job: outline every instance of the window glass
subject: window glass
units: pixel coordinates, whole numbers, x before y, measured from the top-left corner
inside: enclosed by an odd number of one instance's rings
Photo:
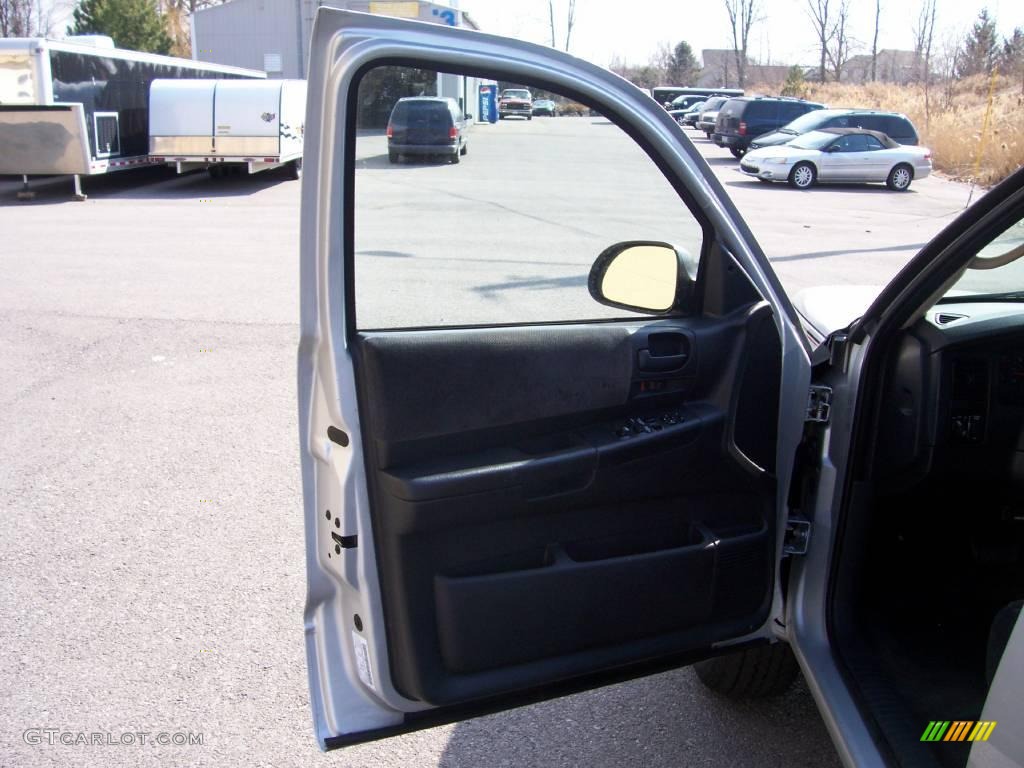
[[[834,133],[818,131],[811,131],[797,138],[790,142],[790,146],[805,149],[813,149],[820,150],[833,142],[836,138]]]
[[[980,249],[975,258],[959,279],[940,301],[952,301],[975,297],[980,300],[993,297],[1016,301],[1024,301],[1024,237],[1024,219],[1020,219]]]
[[[804,114],[808,111],[805,105],[798,103],[794,103],[782,102],[780,105],[780,119],[788,122]]]
[[[730,114],[733,114],[737,111],[741,111],[743,102],[736,102],[735,108],[726,106],[730,100],[720,97],[714,97],[707,100],[702,111],[706,111],[721,110],[726,111]]]
[[[476,95],[494,81],[389,67],[371,71],[359,86],[354,178],[354,284],[357,328],[366,329],[515,324],[639,316],[598,304],[588,293],[588,270],[601,252],[619,242],[637,240],[669,243],[685,256],[694,275],[703,237],[700,225],[646,153],[622,129],[562,95],[533,90],[568,108],[559,120],[507,117],[492,123],[436,124],[427,115],[418,121],[411,116],[420,109],[428,115],[451,94],[436,91],[451,86],[468,95],[466,113],[481,115]]]
[[[867,115],[857,117],[854,122],[857,127],[885,132],[888,127],[881,116]]]
[[[738,102],[739,105],[746,104],[746,109],[741,109],[743,118],[747,121],[771,119],[776,113],[777,107],[776,103],[768,102],[751,101],[749,102]]]
[[[907,139],[913,137],[913,132],[905,119],[893,116],[885,118],[884,122],[885,126],[882,130],[892,137]]]
[[[884,149],[884,146],[874,136],[866,135],[863,138],[865,142],[865,149],[873,151],[876,150]]]
[[[785,128],[798,134],[800,134],[823,127],[832,126],[834,118],[830,119],[826,116],[822,116],[812,113],[807,113],[801,115],[784,126]]]
[[[855,152],[866,151],[868,147],[866,140],[866,136],[862,134],[854,134],[843,137],[839,143],[843,152]]]

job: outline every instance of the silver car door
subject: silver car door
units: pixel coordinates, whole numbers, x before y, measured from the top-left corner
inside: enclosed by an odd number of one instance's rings
[[[810,358],[798,317],[752,234],[711,169],[663,108],[643,92],[606,70],[550,48],[463,29],[320,7],[311,43],[301,222],[301,335],[298,358],[299,427],[308,582],[305,623],[311,702],[318,741],[324,749],[431,726],[635,675],[655,664],[683,664],[711,654],[716,646],[774,637],[783,603],[778,581],[790,480],[807,410]],[[448,75],[511,82],[562,94],[604,115],[563,121],[544,130],[584,131],[599,148],[618,135],[639,159],[644,179],[665,186],[675,215],[696,222],[693,262],[681,257],[673,305],[658,315],[550,317],[566,301],[587,307],[589,253],[608,247],[600,227],[626,219],[584,205],[565,226],[544,191],[546,168],[524,156],[516,171],[524,180],[496,179],[487,160],[530,133],[474,125],[474,149],[463,163],[407,170],[389,157],[383,121],[376,132],[360,131],[359,110],[372,101],[386,121],[395,92],[378,90],[366,101],[360,89],[375,73],[410,67],[420,90],[440,88]],[[559,249],[545,248],[545,238],[496,238],[492,225],[501,210],[504,220],[558,226]],[[526,279],[568,249],[588,254],[550,280]],[[519,294],[555,322],[520,322],[503,302]],[[490,319],[446,322],[464,299]],[[513,202],[503,197],[508,183],[529,183]],[[412,305],[433,313],[425,324],[410,314]],[[609,620],[611,605],[626,613],[623,621]],[[370,309],[385,320],[363,324]]]
[[[840,147],[837,152],[831,147],[838,147],[842,139],[840,139],[818,152],[818,177],[820,181],[834,182],[844,180],[846,172],[844,153]]]
[[[863,138],[867,147],[863,160],[866,174],[868,181],[879,182],[886,181],[890,168],[893,164],[893,155],[902,150],[892,149],[886,149],[874,136],[866,135]]]

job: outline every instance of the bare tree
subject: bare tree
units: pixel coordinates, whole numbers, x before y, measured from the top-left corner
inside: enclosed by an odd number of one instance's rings
[[[44,36],[50,33],[52,10],[45,10],[37,0],[0,0],[0,37],[19,37]]]
[[[671,44],[665,41],[658,43],[654,52],[650,57],[648,65],[651,69],[658,73],[660,84],[670,84],[668,77],[668,71],[671,66],[673,57]]]
[[[826,80],[826,65],[828,58],[828,50],[835,32],[835,26],[830,17],[830,0],[807,0],[809,14],[814,24],[819,46],[819,81],[823,84]]]
[[[952,108],[956,92],[957,74],[960,65],[962,30],[950,29],[945,34],[938,44],[936,52],[936,64],[939,76],[944,84],[942,95],[942,110],[948,110]]]
[[[738,85],[742,88],[746,85],[746,68],[748,59],[749,37],[751,28],[755,22],[759,20],[757,15],[759,11],[759,0],[724,0],[731,28],[734,55],[735,59]]]
[[[836,19],[833,29],[831,45],[826,45],[826,53],[831,66],[835,82],[841,82],[843,69],[850,58],[851,39],[848,33],[848,25],[850,0],[840,0]]]
[[[925,0],[924,6],[927,17],[926,25],[927,31],[925,38],[924,51],[924,70],[923,75],[926,85],[931,78],[932,50],[934,34],[936,11],[936,0]]]
[[[570,40],[575,20],[576,4],[576,0],[569,0],[567,14],[567,22],[565,44],[565,51],[568,52],[570,47]]]
[[[931,53],[935,23],[936,5],[935,0],[922,0],[917,22],[913,29],[914,38],[915,68],[916,66],[915,80],[927,82],[929,76]]]
[[[576,0],[568,0],[566,22],[565,51],[569,51],[571,36],[575,24],[576,6]],[[555,19],[555,4],[554,0],[548,0],[549,23],[551,47],[557,48],[557,39]],[[210,0],[198,0],[201,2]]]
[[[930,124],[930,86],[932,78],[932,55],[936,10],[936,0],[923,0],[919,15],[919,19],[915,36],[919,42],[917,50],[921,67],[920,77],[924,84],[926,131]]]
[[[873,40],[872,44],[871,63],[871,82],[876,81],[877,77],[878,40],[880,25],[881,0],[876,0],[876,8]]]

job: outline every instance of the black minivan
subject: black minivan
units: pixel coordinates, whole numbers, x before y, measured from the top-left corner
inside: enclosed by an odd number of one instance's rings
[[[799,99],[780,97],[739,97],[730,99],[720,108],[715,125],[715,131],[711,138],[716,145],[729,148],[733,155],[738,158],[744,155],[754,137],[776,130],[809,112],[823,109],[824,105]]]
[[[917,145],[919,141],[918,133],[909,118],[899,113],[860,109],[823,109],[804,115],[775,131],[757,136],[749,145],[750,149],[785,144],[798,136],[808,132],[828,128],[861,128],[880,132],[885,134],[898,143],[905,145]]]
[[[388,155],[390,163],[397,163],[401,156],[444,156],[452,163],[458,163],[467,152],[466,131],[469,122],[454,99],[439,97],[407,97],[399,99],[393,109],[387,125]]]

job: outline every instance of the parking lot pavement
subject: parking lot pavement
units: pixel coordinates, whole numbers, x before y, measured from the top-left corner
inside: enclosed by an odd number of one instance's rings
[[[697,131],[685,130],[710,163],[743,214],[787,290],[791,293],[812,286],[838,284],[884,285],[926,243],[967,206],[971,186],[934,175],[914,181],[906,193],[891,192],[882,185],[855,184],[821,185],[805,191],[794,190],[786,184],[765,184],[738,172],[738,163],[727,150],[716,146]],[[977,200],[983,192],[975,190],[972,200]]]
[[[298,312],[297,275],[298,185],[275,176],[211,180],[200,173],[178,178],[157,170],[86,181],[87,202],[70,201],[70,183],[40,184],[36,203],[13,203],[16,181],[0,180],[0,435],[0,507],[7,513],[0,541],[0,688],[3,692],[0,765],[274,765],[396,766],[561,765],[835,765],[835,753],[804,686],[775,701],[734,706],[706,692],[685,669],[493,716],[321,756],[313,741],[306,684],[302,616],[305,585],[294,380]],[[921,181],[907,196],[860,188],[799,192],[764,187],[733,174],[718,148],[702,146],[789,283],[877,282],[896,270],[967,194],[963,187],[936,179]],[[202,746],[26,744],[25,731],[34,727],[111,735],[201,732]],[[464,165],[398,169],[427,176],[465,170],[488,155],[482,126]],[[503,131],[576,131],[567,119],[499,124]],[[461,268],[481,269],[465,249],[454,248]],[[493,152],[496,174],[517,161]],[[834,255],[855,242],[855,254]]]

